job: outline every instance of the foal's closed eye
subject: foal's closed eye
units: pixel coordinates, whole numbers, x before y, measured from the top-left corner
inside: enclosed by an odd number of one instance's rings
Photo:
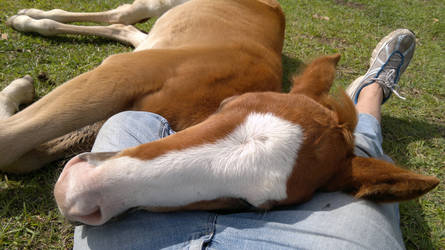
[[[224,99],[220,104],[218,110],[218,111],[222,109],[223,107],[224,106],[231,101],[237,98],[240,95],[235,95]]]

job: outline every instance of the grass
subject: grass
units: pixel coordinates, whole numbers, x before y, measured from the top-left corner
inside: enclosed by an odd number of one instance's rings
[[[336,84],[344,87],[367,70],[370,53],[379,40],[395,28],[404,27],[413,30],[418,38],[415,56],[401,80],[402,92],[408,99],[404,101],[393,98],[384,106],[383,113],[384,150],[399,164],[423,174],[434,175],[444,181],[445,149],[445,62],[443,58],[445,45],[445,3],[441,0],[407,0],[393,1],[389,0],[355,1],[341,0],[305,1],[281,0],[287,21],[286,39],[283,53],[284,73],[284,89],[288,89],[291,73],[301,70],[303,63],[319,55],[334,53],[342,53],[342,59],[339,65]],[[6,18],[23,8],[36,8],[47,9],[58,8],[76,11],[96,11],[109,9],[120,5],[119,0],[62,0],[58,1],[42,0],[0,0],[0,33],[8,35],[7,40],[0,40],[0,88],[5,87],[9,82],[28,73],[36,79],[37,96],[41,97],[59,84],[96,66],[108,55],[132,50],[118,43],[94,37],[64,36],[45,38],[31,34],[21,34],[5,26]],[[63,163],[55,163],[39,171],[25,176],[0,174],[0,249],[63,249],[72,247],[72,226],[64,221],[58,213],[52,194],[52,189]],[[445,249],[445,189],[443,181],[438,188],[421,198],[400,204],[401,225],[407,249]],[[148,30],[153,22],[138,25],[140,29]]]

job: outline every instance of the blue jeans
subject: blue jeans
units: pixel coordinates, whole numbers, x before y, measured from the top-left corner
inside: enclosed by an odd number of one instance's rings
[[[130,212],[101,226],[79,226],[75,228],[74,249],[256,249],[404,249],[399,223],[399,212],[397,204],[378,204],[364,200],[356,200],[352,196],[339,192],[317,193],[312,200],[303,204],[266,212],[249,212],[226,214],[199,211],[193,212],[156,213],[138,210]],[[143,112],[127,111],[114,116],[107,121],[100,131],[93,148],[95,152],[120,150],[158,139],[174,133],[165,119],[157,114]],[[382,139],[380,125],[374,117],[360,113],[356,134],[356,155],[386,159],[381,147]]]

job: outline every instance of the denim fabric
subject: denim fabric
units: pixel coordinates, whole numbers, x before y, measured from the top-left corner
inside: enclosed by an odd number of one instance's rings
[[[378,204],[363,200],[356,200],[345,193],[335,192],[333,193],[318,193],[308,202],[283,209],[265,212],[250,212],[226,214],[202,212],[153,213],[145,211],[133,211],[112,220],[104,225],[96,227],[88,226],[79,226],[75,228],[74,249],[256,249],[404,249],[399,223],[399,212],[397,204]],[[96,140],[93,151],[116,151],[158,139],[174,133],[165,119],[153,113],[128,111],[115,115],[104,124]],[[356,154],[366,157],[386,158],[381,147],[382,137],[379,122],[370,115],[360,114],[356,134]]]
[[[104,124],[98,134],[92,149],[92,152],[104,152],[119,151],[127,148],[136,146],[165,137],[174,133],[166,119],[159,115],[152,113],[137,111],[126,111],[115,115],[108,119]]]

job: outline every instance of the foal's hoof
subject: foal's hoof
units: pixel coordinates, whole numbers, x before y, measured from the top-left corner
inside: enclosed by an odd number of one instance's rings
[[[10,83],[2,92],[16,102],[17,102],[16,105],[27,104],[31,103],[33,100],[35,92],[34,88],[33,83],[34,82],[31,76],[27,75],[23,77],[15,80]]]
[[[26,11],[29,9],[22,9],[20,10],[19,10],[17,14],[20,15],[26,15]]]
[[[21,93],[19,100],[21,104],[28,104],[32,102],[34,98],[35,94],[35,91],[33,83],[34,83],[33,78],[29,75],[25,75],[24,77],[16,80],[11,83],[11,86],[14,82],[15,83],[17,88]]]
[[[19,15],[14,15],[10,17],[9,17],[6,22],[6,25],[12,27],[13,27],[13,20]]]
[[[43,12],[42,10],[34,9],[23,9],[19,11],[18,10],[18,15],[25,15],[38,19],[41,15]]]

